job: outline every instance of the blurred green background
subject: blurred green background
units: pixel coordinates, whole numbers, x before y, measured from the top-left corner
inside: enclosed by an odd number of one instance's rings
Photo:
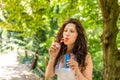
[[[5,54],[8,50],[12,50],[17,49],[17,53],[19,54],[18,59],[20,62],[26,64],[28,67],[31,62],[31,60],[35,58],[34,54],[37,50],[38,52],[38,56],[37,67],[32,71],[38,74],[39,76],[44,78],[45,69],[48,61],[49,55],[48,50],[52,41],[54,40],[54,36],[55,36],[59,28],[66,19],[71,18],[76,18],[80,20],[85,28],[87,36],[88,42],[89,51],[92,57],[94,67],[93,72],[93,80],[103,80],[102,75],[103,66],[102,55],[102,48],[100,38],[103,28],[102,30],[103,25],[101,12],[99,8],[98,1],[99,0],[3,0],[0,6],[0,52]],[[117,39],[118,47],[120,47],[120,43],[118,43],[120,40],[120,35],[118,35]],[[119,20],[118,22],[118,26],[120,26]],[[53,79],[56,80],[56,77]]]

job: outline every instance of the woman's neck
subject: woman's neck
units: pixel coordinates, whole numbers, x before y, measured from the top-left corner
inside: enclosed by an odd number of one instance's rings
[[[66,53],[68,54],[72,52],[72,50],[73,46],[67,46],[67,50]]]

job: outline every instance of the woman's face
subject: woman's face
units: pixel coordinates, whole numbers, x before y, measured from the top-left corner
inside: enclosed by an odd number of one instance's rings
[[[74,45],[74,44],[76,40],[78,35],[75,24],[71,23],[68,23],[65,27],[63,32],[64,44],[67,45]]]

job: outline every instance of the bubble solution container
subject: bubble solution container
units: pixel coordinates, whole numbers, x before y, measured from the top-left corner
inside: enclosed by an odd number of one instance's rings
[[[64,66],[65,68],[69,68],[68,61],[70,59],[70,55],[69,54],[65,54],[67,55],[64,55]]]

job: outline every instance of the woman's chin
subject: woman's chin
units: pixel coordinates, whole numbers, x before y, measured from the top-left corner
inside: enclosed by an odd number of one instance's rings
[[[66,45],[68,45],[68,43],[66,42],[63,43]]]

